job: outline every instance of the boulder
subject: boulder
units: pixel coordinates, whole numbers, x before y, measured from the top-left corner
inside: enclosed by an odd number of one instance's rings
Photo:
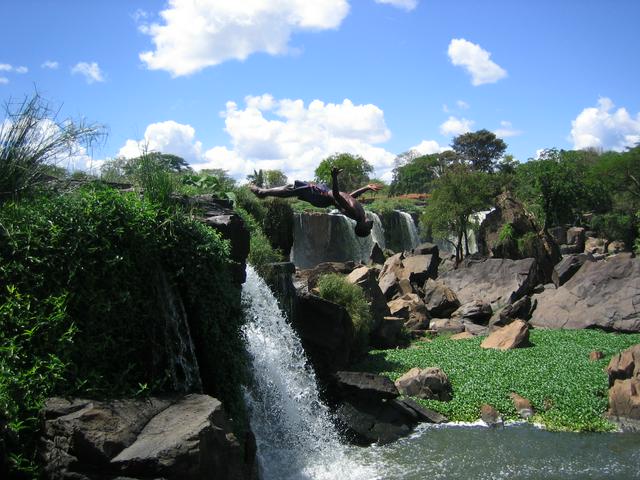
[[[401,279],[406,278],[413,284],[423,285],[427,278],[434,278],[437,276],[439,259],[436,255],[413,255],[407,257],[402,260],[402,270],[399,277]]]
[[[567,230],[567,245],[574,246],[577,248],[577,253],[584,252],[585,248],[585,240],[586,242],[585,229],[582,227],[572,227]]]
[[[607,245],[607,253],[610,254],[615,254],[623,252],[627,250],[625,242],[623,241],[616,240],[611,242]]]
[[[514,260],[499,258],[491,258],[472,261],[464,261],[458,269],[449,271],[438,278],[453,290],[462,304],[477,300],[490,304],[494,311],[504,306],[512,303],[531,292],[536,284],[536,263],[533,258]]]
[[[609,380],[609,403],[608,418],[617,423],[625,430],[640,431],[640,343],[612,357],[607,369]]]
[[[405,319],[405,327],[410,331],[418,331],[422,332],[429,328],[429,317],[423,301],[417,294],[407,294],[388,303],[389,308],[392,316],[400,317]]]
[[[373,373],[352,371],[340,371],[335,374],[336,383],[343,397],[357,398],[379,400],[393,399],[399,396],[399,393],[393,382],[387,377]]]
[[[417,415],[420,422],[432,423],[436,424],[440,424],[448,422],[448,418],[435,411],[422,406],[414,400],[410,398],[403,398],[395,400],[395,402],[400,403],[414,411]]]
[[[226,479],[257,478],[257,468],[250,444],[244,451],[235,438],[219,401],[206,395],[191,394],[182,397],[117,400],[106,402],[79,400],[49,399],[42,414],[44,422],[40,453],[47,478],[73,478],[82,479],[97,478],[94,472],[100,472],[100,478],[159,478],[202,479],[213,478]]]
[[[400,279],[402,268],[402,260],[404,257],[403,253],[398,253],[386,259],[378,278],[379,287],[387,300],[391,300],[398,291],[398,280]]]
[[[433,255],[439,258],[439,247],[432,243],[422,243],[410,251],[412,255]]]
[[[370,262],[373,264],[380,265],[384,264],[385,260],[385,257],[384,252],[377,242],[375,242],[372,248],[371,254],[370,257]]]
[[[600,360],[604,358],[604,353],[601,351],[591,351],[589,355],[589,360],[593,362],[596,361]]]
[[[375,269],[366,266],[362,266],[353,270],[346,278],[348,282],[359,286],[363,291],[369,305],[369,309],[373,322],[371,326],[372,330],[376,330],[382,323],[384,317],[389,317],[391,313],[377,281],[377,276],[379,272]]]
[[[481,407],[481,419],[487,426],[492,427],[496,427],[504,425],[503,419],[497,410],[492,406],[488,404],[483,404]]]
[[[477,324],[486,325],[491,317],[493,312],[491,305],[481,300],[473,300],[462,305],[452,314],[452,318],[460,318],[463,322],[466,320]]]
[[[332,273],[348,275],[355,269],[355,264],[352,260],[347,262],[326,262],[320,263],[311,268],[303,270],[299,270],[296,274],[296,278],[298,285],[303,286],[303,294],[307,291],[312,291],[316,286],[321,276]]]
[[[457,318],[446,319],[432,318],[429,325],[430,329],[434,331],[439,334],[447,333],[456,334],[465,331],[464,325],[461,319]]]
[[[353,323],[347,311],[341,306],[311,294],[298,295],[297,313],[291,324],[300,337],[304,349],[320,380],[324,381],[333,373],[346,367],[349,363],[351,346],[354,334]]]
[[[510,393],[510,397],[516,410],[521,418],[526,419],[531,417],[534,413],[533,407],[529,399],[527,399],[514,392]]]
[[[452,340],[464,340],[471,339],[476,337],[477,336],[467,331],[465,331],[460,333],[452,335],[450,338]]]
[[[603,254],[607,253],[606,246],[607,240],[603,238],[592,237],[588,237],[585,242],[585,248],[584,252],[592,254]]]
[[[555,290],[545,290],[542,294],[536,295],[537,305],[530,322],[537,327],[574,329],[585,328],[599,328],[624,332],[640,332],[640,259],[632,258],[630,254],[619,254],[602,261],[585,263],[569,281]]]
[[[559,287],[568,281],[582,266],[586,261],[594,261],[593,256],[588,253],[581,253],[579,254],[567,255],[557,264],[554,267],[552,275],[552,280],[555,286]]]
[[[558,245],[567,244],[567,228],[563,226],[556,226],[548,229],[550,234]]]
[[[524,320],[516,320],[515,321],[506,326],[494,331],[481,343],[481,347],[487,349],[507,350],[529,346],[529,326]]]
[[[431,317],[445,318],[450,316],[461,304],[454,292],[442,281],[429,278],[424,285],[424,301],[427,311]]]
[[[370,340],[372,346],[376,348],[392,348],[403,345],[405,341],[402,334],[405,323],[405,319],[400,317],[384,317],[382,322],[376,330],[372,334]]]
[[[560,245],[560,253],[562,256],[574,254],[583,253],[584,251],[584,244],[581,248],[576,245],[572,245],[564,244],[565,245]]]
[[[491,327],[499,327],[507,325],[517,319],[528,320],[530,319],[534,306],[530,296],[526,296],[511,304],[506,306],[495,316],[489,322]]]
[[[413,368],[396,380],[395,384],[399,392],[403,395],[417,397],[423,399],[432,399],[445,401],[451,400],[452,388],[449,380],[445,373],[439,368],[428,368],[422,370],[418,368]]]

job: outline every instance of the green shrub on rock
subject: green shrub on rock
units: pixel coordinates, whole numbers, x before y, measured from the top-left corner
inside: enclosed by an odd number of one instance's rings
[[[354,328],[354,334],[353,347],[356,353],[365,353],[368,348],[372,319],[367,301],[363,291],[359,286],[349,283],[344,276],[337,274],[327,274],[320,277],[317,286],[319,292],[319,296],[344,307],[350,315]]]

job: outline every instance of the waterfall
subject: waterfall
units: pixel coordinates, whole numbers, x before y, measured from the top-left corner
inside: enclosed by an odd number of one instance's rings
[[[403,241],[403,250],[410,250],[416,247],[420,244],[420,240],[417,228],[413,219],[409,213],[396,210],[400,216],[401,220],[402,235]]]
[[[331,261],[344,262],[349,260],[366,263],[368,262],[375,242],[384,249],[385,245],[384,231],[380,219],[377,214],[366,211],[367,219],[373,221],[373,227],[370,235],[363,238],[357,237],[354,231],[355,221],[334,210],[330,214],[320,213],[307,213],[295,214],[294,225],[294,242],[290,256],[291,261],[300,268],[309,268],[323,262]]]
[[[376,477],[374,470],[360,465],[351,453],[352,448],[341,444],[327,408],[319,399],[315,375],[308,363],[299,339],[282,314],[275,298],[264,282],[252,268],[247,266],[247,279],[242,292],[243,305],[247,321],[244,332],[252,367],[252,383],[244,390],[252,429],[256,437],[261,478],[265,480],[305,480],[372,479]]]
[[[488,214],[495,209],[489,209],[491,210],[482,211],[471,214],[468,218],[469,222],[472,226],[467,231],[467,235],[469,246],[469,254],[477,253],[478,249],[476,235],[477,230]],[[448,236],[448,240],[443,238],[433,237],[433,243],[437,245],[441,252],[446,252],[450,254],[455,254],[455,245],[457,241],[456,235],[452,233]],[[464,249],[464,239],[463,241],[463,251]]]

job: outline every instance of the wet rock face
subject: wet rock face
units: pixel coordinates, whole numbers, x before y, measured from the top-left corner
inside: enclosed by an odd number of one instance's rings
[[[47,479],[97,479],[123,477],[134,479],[158,478],[195,480],[214,478],[224,479],[255,478],[255,457],[246,458],[232,433],[220,402],[210,396],[193,394],[179,397],[119,400],[104,402],[80,400],[49,399],[42,414],[44,423],[41,453]],[[248,445],[247,452],[253,449]]]
[[[531,318],[531,324],[538,327],[579,329],[584,328],[599,328],[624,332],[640,332],[640,260],[623,253],[599,262],[586,262],[568,282],[554,290],[546,290],[541,294],[534,296],[538,304]]]

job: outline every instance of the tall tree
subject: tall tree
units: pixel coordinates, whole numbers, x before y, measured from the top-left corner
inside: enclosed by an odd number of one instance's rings
[[[473,226],[472,214],[485,209],[490,206],[492,190],[489,177],[486,173],[471,170],[467,165],[453,165],[441,177],[436,180],[432,196],[423,214],[421,223],[437,235],[448,239],[452,233],[455,237],[456,260],[461,261],[464,255],[469,253],[467,231]]]
[[[483,129],[475,132],[471,132],[460,135],[454,138],[452,144],[453,150],[459,155],[462,160],[470,165],[474,170],[486,172],[493,172],[497,161],[504,153],[507,147],[506,143],[492,132]]]
[[[330,186],[332,181],[331,171],[334,166],[343,170],[339,177],[340,189],[344,191],[352,191],[369,183],[370,179],[370,175],[374,170],[372,165],[360,156],[346,153],[335,154],[323,160],[315,170],[315,181],[325,183]]]

